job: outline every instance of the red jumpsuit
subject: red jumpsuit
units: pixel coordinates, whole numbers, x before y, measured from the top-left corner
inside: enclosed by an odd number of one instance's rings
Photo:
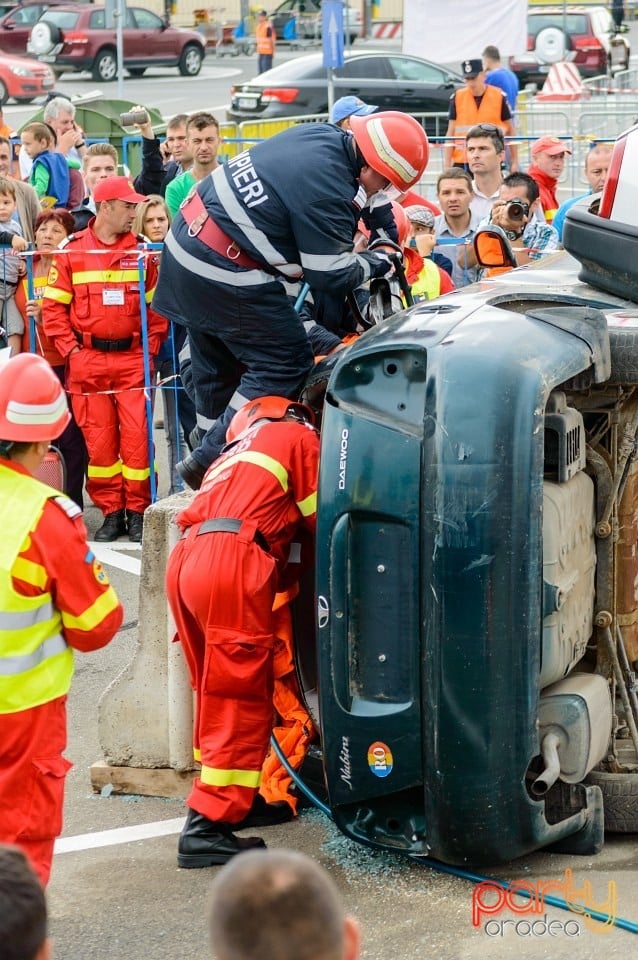
[[[558,180],[545,173],[534,164],[528,168],[527,172],[537,182],[539,189],[539,195],[540,203],[542,207],[546,222],[551,224],[560,205],[556,192],[558,183]]]
[[[34,670],[18,674],[3,665],[11,661],[0,640],[0,842],[16,844],[25,851],[44,886],[48,882],[55,839],[62,830],[64,779],[71,765],[62,755],[66,745],[66,692],[47,700],[46,692],[34,693]],[[122,623],[123,610],[102,568],[88,548],[81,512],[73,501],[59,495],[46,501],[41,514],[10,569],[10,585],[20,596],[38,598],[48,594],[61,619],[60,632],[69,647],[85,652],[101,648],[111,640]],[[11,510],[11,498],[4,495],[4,479],[15,473],[24,476],[24,484],[35,483],[26,469],[0,457],[0,520],[5,510]],[[72,663],[61,682],[51,661],[51,682],[68,689]],[[15,709],[30,700],[37,704],[25,709]]]
[[[231,824],[239,822],[249,810],[259,786],[273,722],[273,650],[275,642],[273,606],[276,590],[285,584],[289,547],[300,525],[314,532],[319,444],[317,433],[308,425],[290,421],[265,421],[252,428],[211,465],[193,502],[176,517],[180,527],[187,531],[170,556],[167,571],[167,593],[196,694],[194,751],[202,766],[186,804],[209,819]],[[241,531],[197,535],[201,523],[214,517],[242,520]],[[268,551],[258,544],[261,535],[268,542]]]
[[[67,359],[67,389],[71,396],[74,416],[85,437],[89,455],[87,490],[92,500],[106,515],[122,509],[142,513],[150,503],[150,462],[147,434],[137,252],[135,248],[141,238],[129,232],[120,236],[116,244],[107,246],[92,232],[92,220],[86,229],[68,238],[60,247],[66,252],[54,258],[43,299],[43,324],[45,333],[60,354]],[[148,309],[149,354],[156,355],[167,332],[167,321]],[[146,304],[150,304],[157,279],[156,257],[147,257],[145,266]],[[105,249],[104,255],[84,252],[99,248]],[[82,348],[71,355],[71,351],[78,345]]]

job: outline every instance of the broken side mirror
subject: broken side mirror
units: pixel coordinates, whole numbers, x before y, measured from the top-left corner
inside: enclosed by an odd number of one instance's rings
[[[493,223],[479,228],[473,238],[473,247],[478,264],[485,269],[506,269],[518,267],[515,255],[504,231]]]

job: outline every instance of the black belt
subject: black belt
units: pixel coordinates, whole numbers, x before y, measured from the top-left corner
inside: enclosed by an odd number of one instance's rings
[[[201,523],[196,535],[198,536],[214,532],[230,532],[236,534],[240,532],[243,521],[233,518],[212,518]],[[264,551],[270,553],[270,548],[268,542],[264,536],[259,530],[255,530],[253,538],[254,542]],[[186,537],[187,530],[184,535]]]
[[[75,330],[73,332],[79,344],[92,347],[94,349],[104,352],[123,352],[129,350],[133,344],[134,337],[132,335],[126,338],[110,340],[99,338],[93,335],[83,334]]]

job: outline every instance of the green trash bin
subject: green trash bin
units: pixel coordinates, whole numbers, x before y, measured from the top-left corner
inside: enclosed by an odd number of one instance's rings
[[[98,99],[76,105],[76,121],[84,132],[87,141],[107,140],[117,149],[120,162],[128,167],[133,177],[140,172],[142,160],[142,148],[140,140],[134,141],[139,135],[136,127],[123,127],[120,122],[120,115],[132,111],[137,105],[134,101],[115,99]],[[145,107],[151,118],[154,133],[159,137],[166,133],[166,125],[158,109]],[[43,121],[44,107],[26,122]]]

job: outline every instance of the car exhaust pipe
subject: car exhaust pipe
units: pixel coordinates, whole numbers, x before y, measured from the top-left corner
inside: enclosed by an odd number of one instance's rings
[[[545,795],[558,778],[560,774],[560,760],[558,754],[558,747],[560,740],[557,734],[549,733],[544,738],[541,744],[541,754],[545,764],[545,768],[532,784],[531,789],[532,794],[536,797],[541,797]]]

